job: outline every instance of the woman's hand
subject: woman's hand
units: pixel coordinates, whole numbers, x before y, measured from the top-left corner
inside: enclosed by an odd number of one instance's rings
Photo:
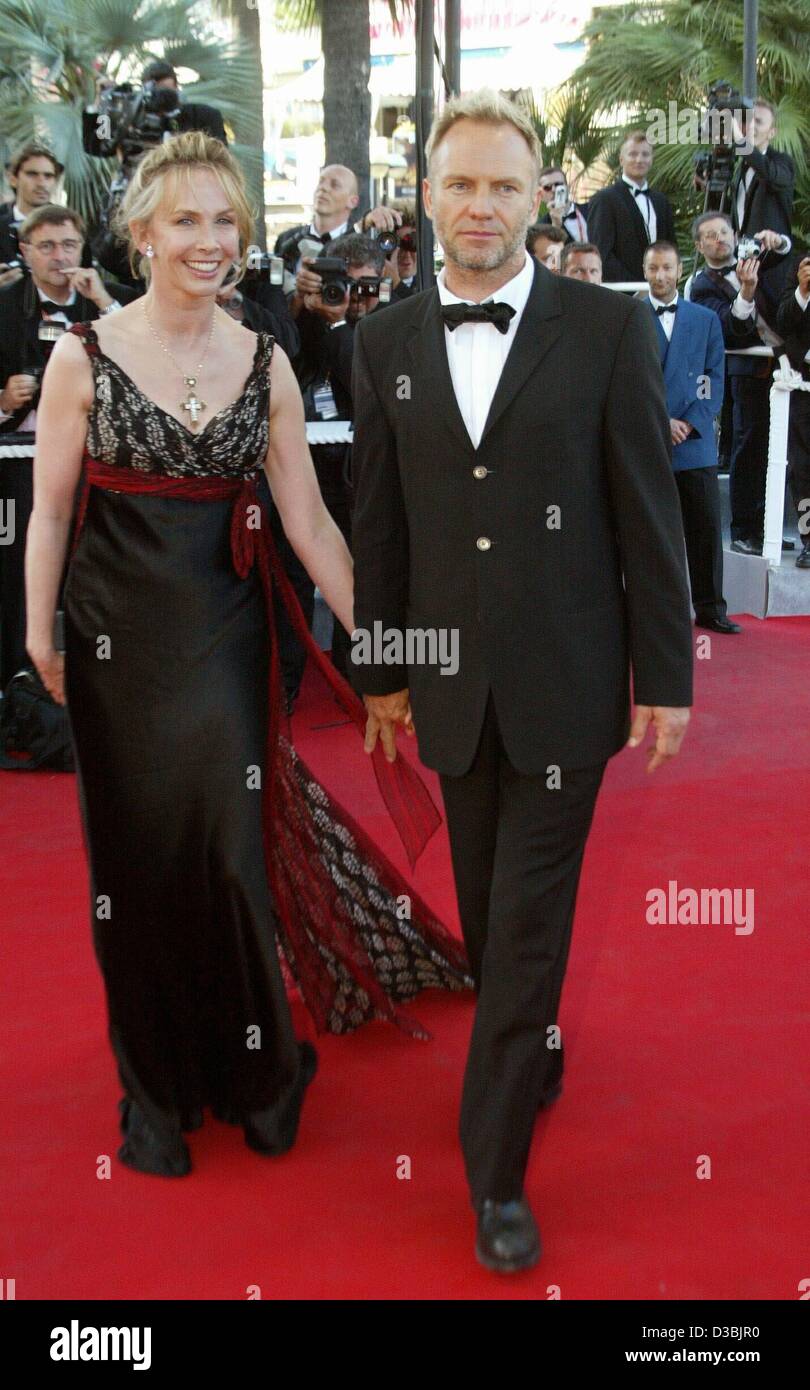
[[[57,704],[65,705],[64,686],[64,654],[57,652],[53,646],[49,648],[29,650],[32,661],[44,685]]]

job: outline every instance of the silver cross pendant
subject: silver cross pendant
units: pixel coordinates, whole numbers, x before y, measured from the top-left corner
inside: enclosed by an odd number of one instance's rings
[[[184,377],[184,381],[188,389],[188,394],[187,398],[182,404],[182,408],[189,412],[191,428],[196,428],[200,412],[206,408],[205,403],[200,400],[196,397],[196,377]]]

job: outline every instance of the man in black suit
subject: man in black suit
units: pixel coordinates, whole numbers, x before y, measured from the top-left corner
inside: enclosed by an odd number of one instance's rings
[[[794,390],[791,394],[788,445],[791,493],[799,515],[799,529],[804,543],[796,560],[796,568],[810,570],[810,391]],[[804,382],[810,383],[810,256],[801,258],[785,290],[777,315],[778,328],[784,339],[784,349],[793,368],[800,373]]]
[[[747,117],[744,133],[735,120],[735,134],[739,139],[740,158],[732,181],[730,206],[733,226],[738,237],[752,236],[767,228],[790,238],[795,180],[795,167],[790,156],[772,147],[772,141],[776,133],[776,109],[769,101],[758,99]],[[772,275],[772,283],[778,298],[783,290],[789,263],[784,260]]]
[[[782,281],[782,265],[791,246],[789,238],[768,228],[756,234],[762,256],[738,263],[735,253],[735,236],[729,215],[708,211],[698,216],[692,224],[693,241],[706,264],[692,282],[690,300],[713,310],[720,318],[727,355],[726,368],[732,399],[732,436],[729,481],[731,509],[731,548],[741,554],[760,554],[762,550],[770,416],[770,388],[775,359],[771,357],[734,355],[734,350],[765,346],[778,349],[782,341],[776,325],[779,296],[773,285]]]
[[[27,528],[33,504],[32,460],[34,449],[39,382],[55,338],[73,322],[88,321],[115,310],[134,296],[132,291],[117,285],[105,286],[96,270],[79,266],[84,229],[80,216],[67,207],[46,205],[36,209],[20,226],[20,246],[31,273],[0,291],[0,501],[14,510],[14,543],[0,546],[0,683],[2,690],[17,671],[30,664],[25,645],[24,551]]]
[[[570,195],[565,174],[559,166],[546,166],[540,173],[539,180],[545,212],[538,220],[538,225],[553,226],[563,232],[565,244],[575,241],[585,243],[589,238],[586,216],[587,204],[577,204]]]
[[[657,736],[650,769],[678,752],[691,702],[691,622],[678,497],[670,466],[670,428],[655,332],[648,307],[607,290],[549,273],[525,251],[525,236],[539,206],[539,143],[523,112],[497,93],[482,90],[448,101],[430,133],[423,196],[446,260],[436,286],[365,320],[356,331],[353,386],[355,412],[353,546],[356,580],[352,656],[368,710],[367,750],[380,738],[393,758],[396,724],[417,732],[421,759],[441,776],[462,928],[479,994],[462,1100],[461,1140],[478,1225],[476,1255],[485,1266],[506,1272],[526,1268],[539,1258],[540,1238],[522,1188],[537,1110],[559,1094],[562,1066],[557,1020],[582,856],[606,761],[628,743],[630,665],[636,705],[630,742],[639,743],[652,722]],[[438,655],[457,646],[455,671]]]
[[[26,218],[35,208],[54,202],[63,170],[63,166],[46,146],[37,141],[30,141],[18,148],[11,157],[7,169],[7,179],[14,193],[14,200],[0,210],[0,290],[22,278],[23,271],[18,268],[9,268],[9,262],[19,259],[18,229]]]
[[[649,187],[648,177],[653,161],[653,146],[642,129],[629,133],[620,147],[619,158],[622,174],[614,183],[595,194],[588,203],[588,223],[589,239],[598,246],[603,261],[603,279],[606,283],[643,281],[643,254],[649,244],[657,240],[675,241],[675,229],[671,205],[665,195]]]

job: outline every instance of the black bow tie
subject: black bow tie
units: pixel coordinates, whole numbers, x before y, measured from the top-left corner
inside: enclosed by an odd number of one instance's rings
[[[60,313],[64,314],[70,318],[70,311],[71,306],[64,304],[58,304],[52,301],[46,299],[41,301],[41,309],[50,314]]]
[[[635,197],[637,198],[641,196],[644,196],[650,199],[650,193],[648,189],[641,189],[635,186],[632,191]]]
[[[491,322],[502,334],[508,331],[510,321],[516,312],[513,306],[505,302],[488,301],[483,303],[473,304],[464,303],[443,305],[441,309],[441,316],[448,329],[452,332],[461,322]]]
[[[725,277],[735,272],[736,268],[736,264],[731,264],[719,268],[715,268],[715,273]]]
[[[655,308],[655,312],[659,317],[668,312],[676,312],[677,304],[674,302],[670,304],[658,306]]]

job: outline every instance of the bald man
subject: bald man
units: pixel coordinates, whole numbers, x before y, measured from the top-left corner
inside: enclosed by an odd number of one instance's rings
[[[301,224],[281,233],[276,241],[275,254],[284,258],[286,269],[290,277],[286,287],[291,290],[293,280],[301,268],[302,255],[298,248],[302,240],[306,240],[324,245],[349,232],[370,232],[372,228],[394,230],[401,222],[401,214],[390,208],[380,206],[368,210],[360,219],[352,220],[352,215],[359,202],[358,180],[352,170],[340,164],[331,164],[322,168],[313,199],[313,216],[310,224]],[[297,296],[293,294],[289,304],[295,318],[301,306]],[[313,248],[312,255],[318,255],[317,248]]]

